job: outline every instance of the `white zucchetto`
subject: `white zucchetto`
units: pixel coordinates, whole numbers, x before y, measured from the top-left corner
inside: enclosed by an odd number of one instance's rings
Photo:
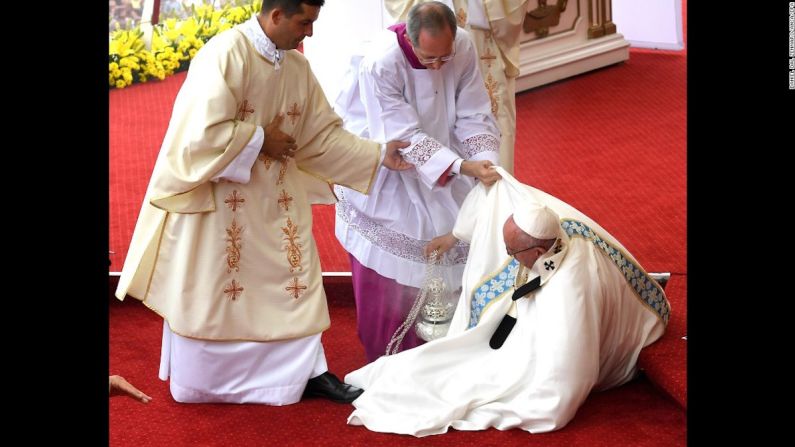
[[[532,203],[527,205],[523,205],[514,212],[513,218],[519,228],[526,233],[535,238],[543,240],[557,238],[560,227],[560,220],[558,215],[546,206]]]

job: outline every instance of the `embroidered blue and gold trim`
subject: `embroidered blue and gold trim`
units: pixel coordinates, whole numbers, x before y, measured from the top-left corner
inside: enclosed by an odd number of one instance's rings
[[[660,285],[655,281],[641,268],[627,257],[620,250],[615,248],[593,231],[590,227],[583,223],[572,219],[562,219],[561,226],[569,237],[581,237],[590,241],[607,255],[620,270],[640,301],[656,313],[663,321],[667,325],[670,315],[670,306]]]
[[[504,267],[491,277],[485,279],[479,286],[474,289],[471,300],[470,320],[468,330],[476,326],[486,306],[496,298],[512,290],[518,269],[519,263],[514,257]]]

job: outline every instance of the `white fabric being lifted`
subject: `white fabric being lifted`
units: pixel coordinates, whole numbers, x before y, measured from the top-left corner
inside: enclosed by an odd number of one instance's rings
[[[651,279],[627,250],[599,225],[569,205],[537,189],[521,184],[499,167],[503,179],[491,187],[476,186],[465,201],[453,232],[457,237],[470,241],[470,254],[463,277],[462,292],[448,335],[413,349],[380,359],[347,375],[345,381],[366,390],[353,404],[355,408],[347,423],[366,426],[369,430],[423,436],[444,433],[451,427],[460,430],[507,429],[518,428],[534,433],[553,431],[567,425],[592,389],[601,390],[621,385],[634,377],[639,351],[662,336],[671,308],[660,286]],[[531,203],[546,205],[562,218],[557,244],[537,261],[526,278],[516,282],[518,286],[541,275],[541,287],[517,302],[517,322],[501,349],[490,349],[489,340],[508,309],[518,265],[516,260],[506,255],[502,234],[503,223],[514,210]]]

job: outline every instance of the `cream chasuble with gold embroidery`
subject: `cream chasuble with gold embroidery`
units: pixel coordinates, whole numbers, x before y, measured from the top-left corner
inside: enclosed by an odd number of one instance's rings
[[[320,333],[330,324],[316,246],[312,236],[311,203],[333,203],[332,182],[366,193],[381,159],[379,144],[359,138],[342,129],[340,119],[331,109],[305,58],[298,51],[287,51],[277,67],[261,55],[237,27],[220,34],[209,41],[192,62],[188,76],[175,101],[172,118],[151,178],[116,293],[119,300],[129,293],[166,319],[172,331],[182,336],[207,340],[268,341],[292,339]],[[253,167],[248,183],[210,181],[236,158],[253,137],[257,126],[266,127],[279,113],[285,116],[280,129],[295,138],[298,146],[294,159],[284,163],[260,155]]]

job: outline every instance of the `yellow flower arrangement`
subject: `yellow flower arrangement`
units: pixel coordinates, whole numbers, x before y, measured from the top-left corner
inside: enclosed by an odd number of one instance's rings
[[[134,83],[145,82],[151,78],[163,79],[167,76],[186,69],[198,50],[213,36],[247,20],[261,8],[262,0],[247,1],[237,0],[234,5],[229,3],[218,9],[214,9],[212,2],[190,7],[190,15],[183,20],[169,18],[155,25],[153,29],[150,49],[146,48],[143,37],[144,34],[139,25],[129,30],[119,29],[111,33],[109,51],[109,88],[123,88]]]

